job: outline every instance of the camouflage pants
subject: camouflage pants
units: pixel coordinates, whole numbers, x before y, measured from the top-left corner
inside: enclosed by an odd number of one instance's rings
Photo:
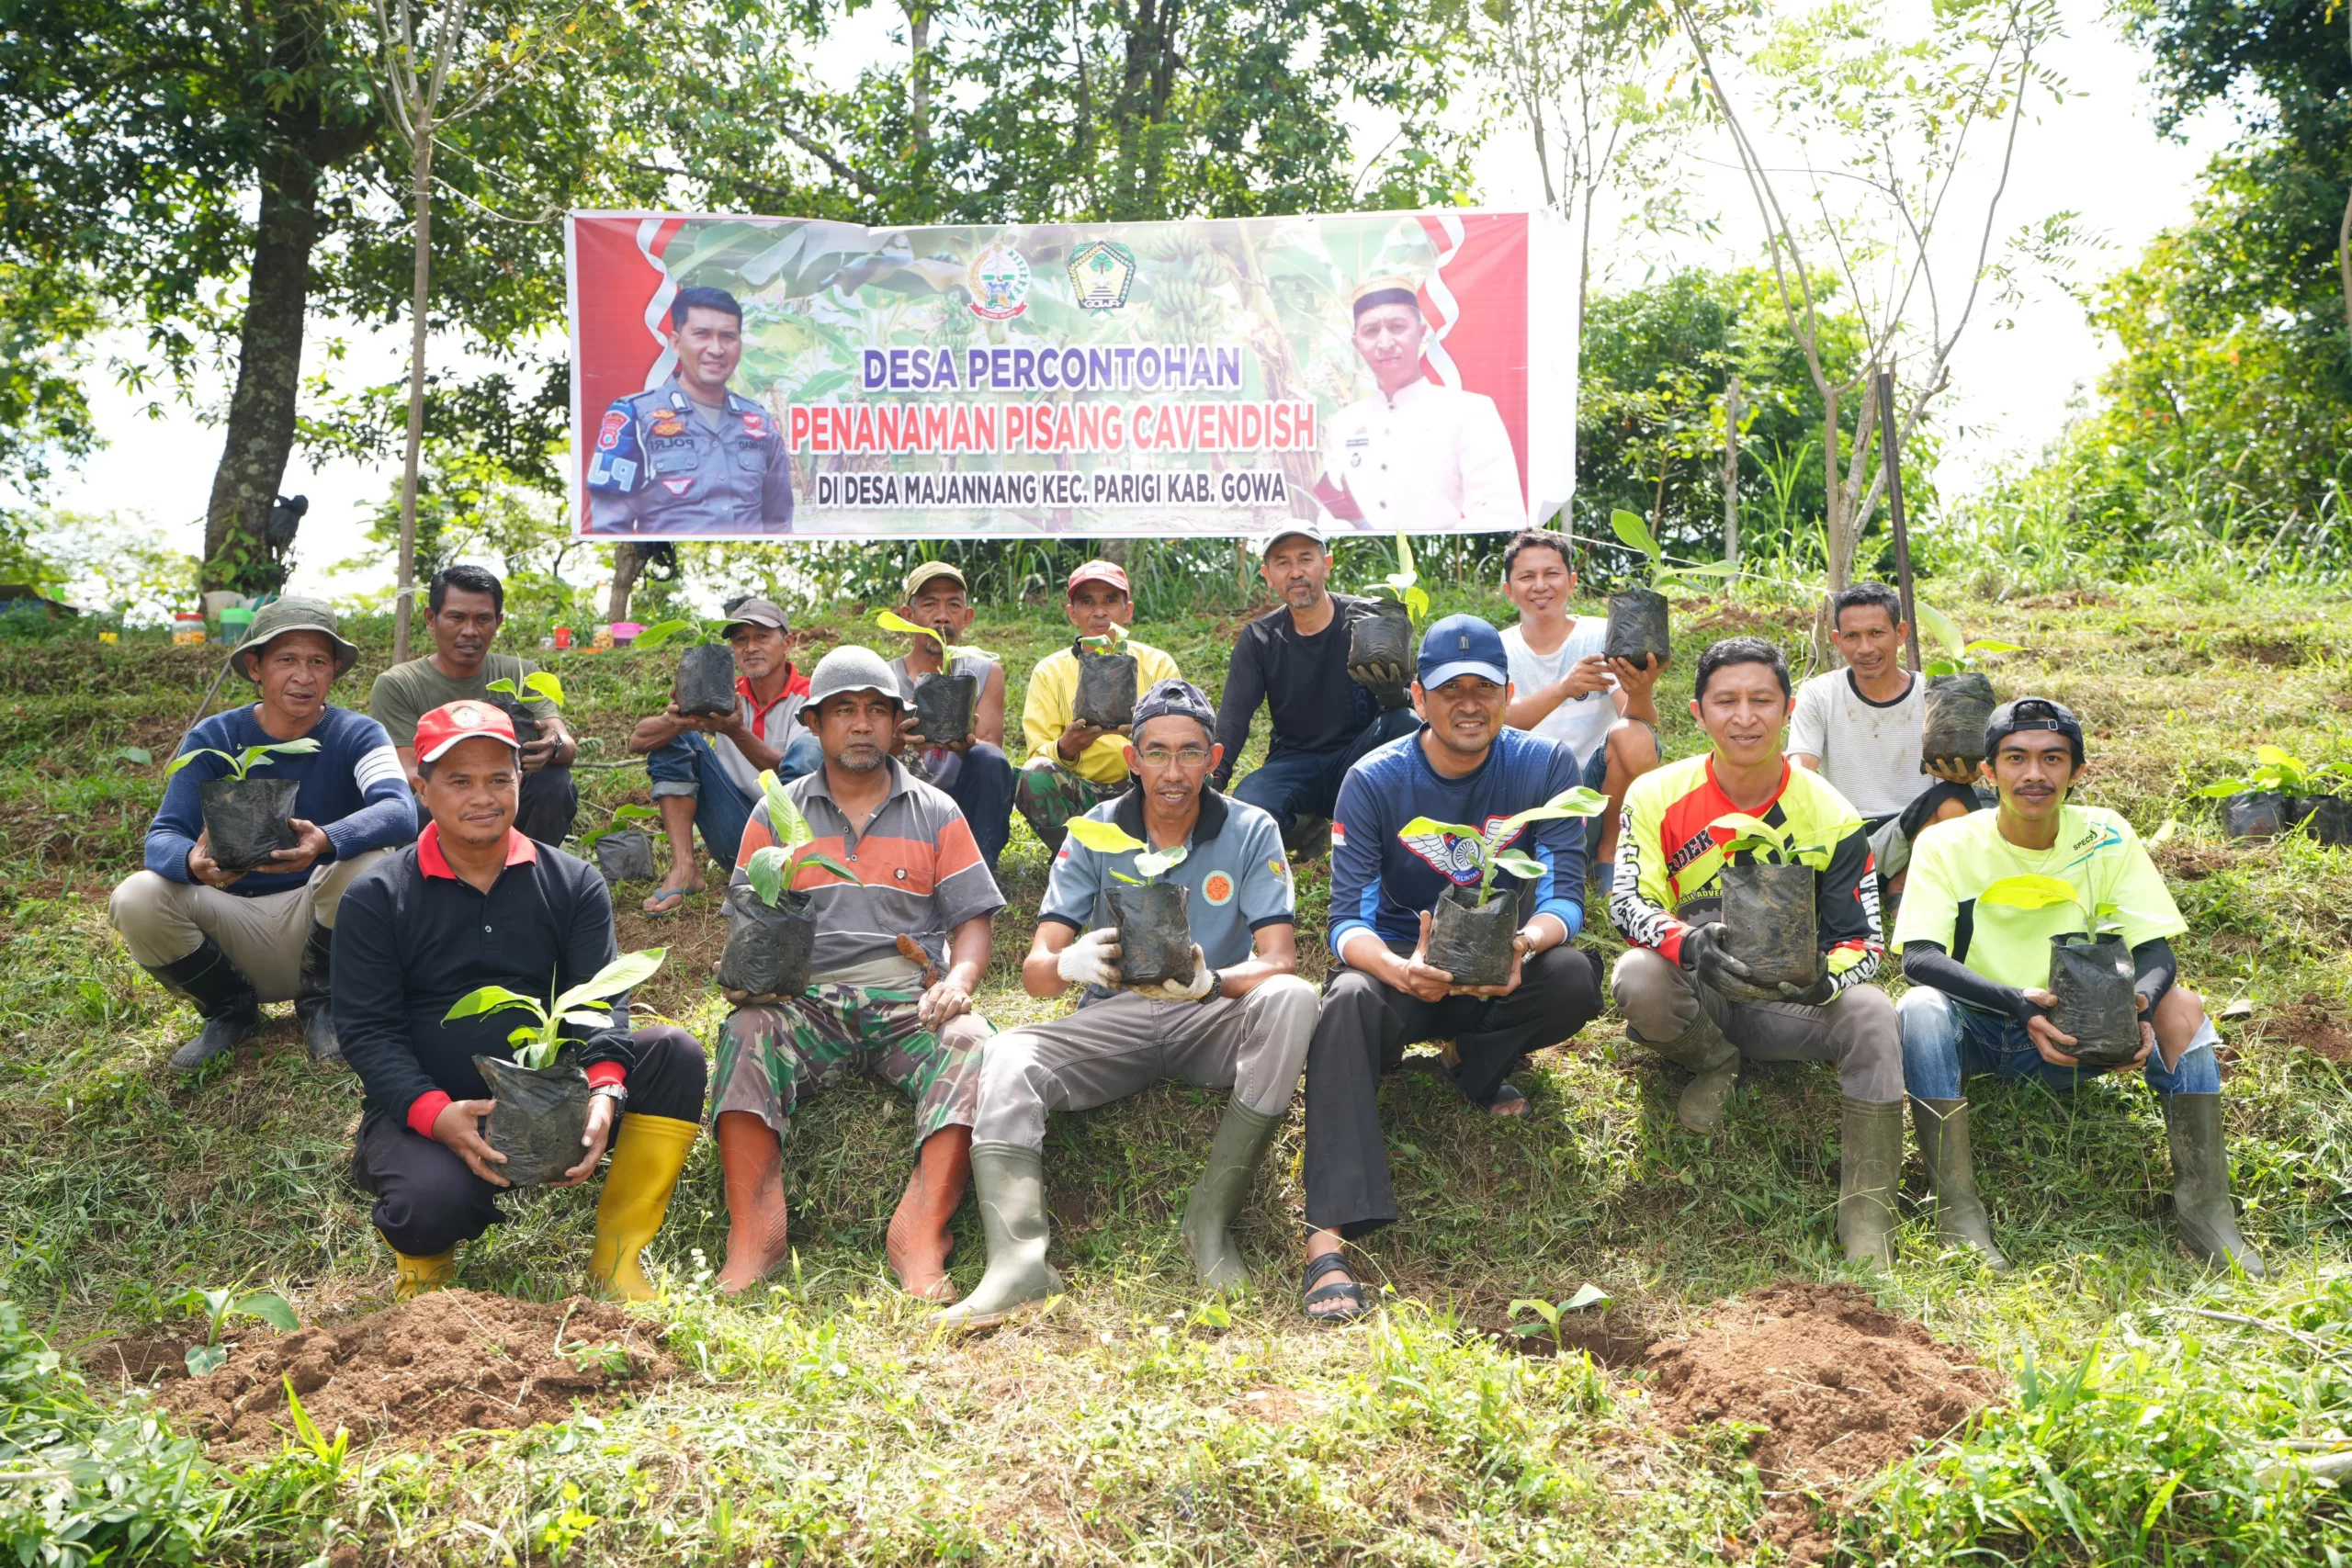
[[[1014,792],[1014,805],[1049,852],[1057,852],[1066,836],[1068,820],[1125,791],[1126,781],[1108,784],[1093,782],[1049,760],[1034,760],[1018,773]]]
[[[977,1013],[966,1012],[935,1032],[918,1022],[919,990],[820,985],[783,1004],[741,1006],[722,1025],[717,1060],[715,1114],[741,1111],[757,1114],[781,1136],[787,1131],[786,1120],[802,1097],[822,1090],[840,1072],[857,1072],[899,1089],[915,1103],[915,1144],[947,1126],[971,1126],[977,1114],[981,1045],[993,1031]]]

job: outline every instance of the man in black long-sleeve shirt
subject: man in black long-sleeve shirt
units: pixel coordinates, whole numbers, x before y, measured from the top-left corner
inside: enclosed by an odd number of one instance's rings
[[[493,1107],[474,1057],[514,1058],[507,1037],[519,1021],[511,1010],[444,1021],[456,1000],[486,985],[545,998],[587,980],[615,959],[616,946],[609,897],[594,867],[514,830],[521,767],[512,723],[496,706],[469,700],[434,709],[419,720],[415,739],[421,800],[434,818],[416,842],[363,874],[344,897],[345,938],[334,946],[333,998],[337,1035],[366,1091],[354,1173],[377,1200],[372,1220],[395,1253],[401,1298],[445,1284],[455,1275],[455,1247],[502,1219],[494,1195],[509,1184],[480,1127]],[[610,1144],[614,1157],[599,1203],[592,1279],[630,1300],[652,1296],[637,1255],[658,1231],[680,1170],[699,1132],[707,1065],[695,1038],[672,1024],[630,1028],[627,997],[614,999],[605,1027],[566,1026],[566,1058],[582,1068],[594,1091],[582,1160],[553,1185],[586,1181]]]
[[[1418,727],[1408,690],[1410,670],[1352,669],[1349,663],[1351,621],[1372,611],[1371,601],[1327,591],[1332,558],[1320,534],[1295,525],[1272,536],[1263,545],[1261,574],[1283,605],[1245,626],[1231,656],[1215,735],[1225,759],[1213,782],[1225,790],[1261,704],[1270,711],[1271,735],[1266,761],[1231,793],[1272,815],[1293,853],[1313,852],[1320,820],[1327,824],[1347,770],[1367,751]]]

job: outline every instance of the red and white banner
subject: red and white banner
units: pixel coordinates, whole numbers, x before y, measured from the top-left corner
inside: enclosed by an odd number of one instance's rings
[[[1449,210],[1162,223],[871,230],[823,220],[639,213],[571,214],[568,247],[580,529],[594,537],[965,537],[1260,534],[1294,520],[1388,535],[1512,529],[1549,519],[1567,502],[1573,484],[1577,353],[1572,263],[1562,225],[1548,213]]]

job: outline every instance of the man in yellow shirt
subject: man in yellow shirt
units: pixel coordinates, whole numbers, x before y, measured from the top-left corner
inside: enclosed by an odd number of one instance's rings
[[[1113,626],[1124,629],[1134,618],[1128,578],[1117,564],[1099,559],[1083,562],[1069,576],[1065,611],[1080,639],[1039,661],[1030,675],[1023,717],[1023,737],[1030,756],[1016,784],[1014,804],[1050,853],[1060,851],[1068,820],[1126,790],[1129,780],[1125,747],[1132,725],[1105,728],[1079,723],[1075,712],[1080,679],[1079,643],[1088,638],[1107,638]],[[1110,650],[1134,657],[1137,694],[1182,675],[1170,656],[1138,641],[1120,637]]]

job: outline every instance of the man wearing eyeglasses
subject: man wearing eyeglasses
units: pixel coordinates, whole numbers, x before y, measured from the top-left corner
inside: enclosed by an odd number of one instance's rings
[[[1201,1284],[1216,1290],[1245,1285],[1249,1272],[1228,1230],[1289,1108],[1318,1012],[1317,990],[1295,973],[1294,892],[1281,836],[1271,815],[1207,785],[1221,753],[1213,738],[1216,713],[1198,688],[1180,679],[1158,682],[1138,701],[1125,758],[1137,783],[1084,815],[1161,852],[1182,849],[1183,858],[1154,878],[1183,888],[1193,958],[1190,978],[1137,987],[1119,980],[1120,931],[1098,921],[1097,908],[1114,886],[1144,881],[1137,847],[1106,852],[1069,835],[1057,856],[1022,981],[1032,997],[1049,1000],[1075,983],[1086,992],[1076,1013],[995,1036],[985,1053],[970,1158],[989,1250],[987,1273],[969,1296],[940,1315],[944,1325],[983,1327],[1061,1291],[1061,1278],[1046,1261],[1047,1233],[1041,1161],[1047,1111],[1095,1109],[1170,1078],[1233,1092],[1181,1224]]]

